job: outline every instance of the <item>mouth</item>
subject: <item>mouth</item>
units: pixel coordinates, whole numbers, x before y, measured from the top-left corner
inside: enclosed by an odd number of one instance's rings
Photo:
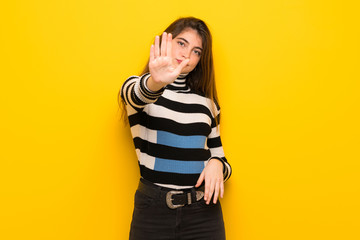
[[[182,60],[180,60],[176,59],[176,61],[179,63],[177,64],[181,64]]]

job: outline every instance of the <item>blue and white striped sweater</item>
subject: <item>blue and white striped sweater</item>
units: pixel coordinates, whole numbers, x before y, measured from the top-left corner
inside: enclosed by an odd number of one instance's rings
[[[156,92],[150,91],[146,86],[146,81],[151,75],[148,73],[141,76],[131,76],[124,83],[121,89],[121,97],[125,101],[130,125],[140,169],[140,173],[142,177],[158,185],[173,188],[187,188],[195,185],[200,174],[208,162],[212,158],[216,158],[223,162],[224,166],[224,179],[225,181],[231,176],[231,167],[225,158],[219,133],[220,128],[216,126],[215,118],[219,118],[220,111],[217,108],[215,116],[211,113],[211,100],[192,91],[186,84],[186,76],[182,75],[177,78],[173,83]]]

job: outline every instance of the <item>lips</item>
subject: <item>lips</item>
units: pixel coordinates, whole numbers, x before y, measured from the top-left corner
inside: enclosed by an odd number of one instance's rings
[[[180,60],[176,59],[176,61],[179,63],[177,64],[181,64],[182,60]]]

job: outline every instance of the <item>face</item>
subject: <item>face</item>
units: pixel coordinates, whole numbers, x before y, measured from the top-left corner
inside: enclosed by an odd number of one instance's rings
[[[188,58],[190,60],[188,64],[184,67],[181,73],[188,73],[192,71],[196,66],[200,60],[201,55],[202,51],[202,40],[199,34],[193,29],[189,28],[184,30],[173,39],[172,40],[172,54],[175,67],[180,64],[184,60]]]

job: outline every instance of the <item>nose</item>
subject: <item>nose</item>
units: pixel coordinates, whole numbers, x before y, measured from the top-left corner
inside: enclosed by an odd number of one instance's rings
[[[190,58],[191,52],[192,51],[188,49],[184,49],[182,52],[182,56],[186,59]]]

